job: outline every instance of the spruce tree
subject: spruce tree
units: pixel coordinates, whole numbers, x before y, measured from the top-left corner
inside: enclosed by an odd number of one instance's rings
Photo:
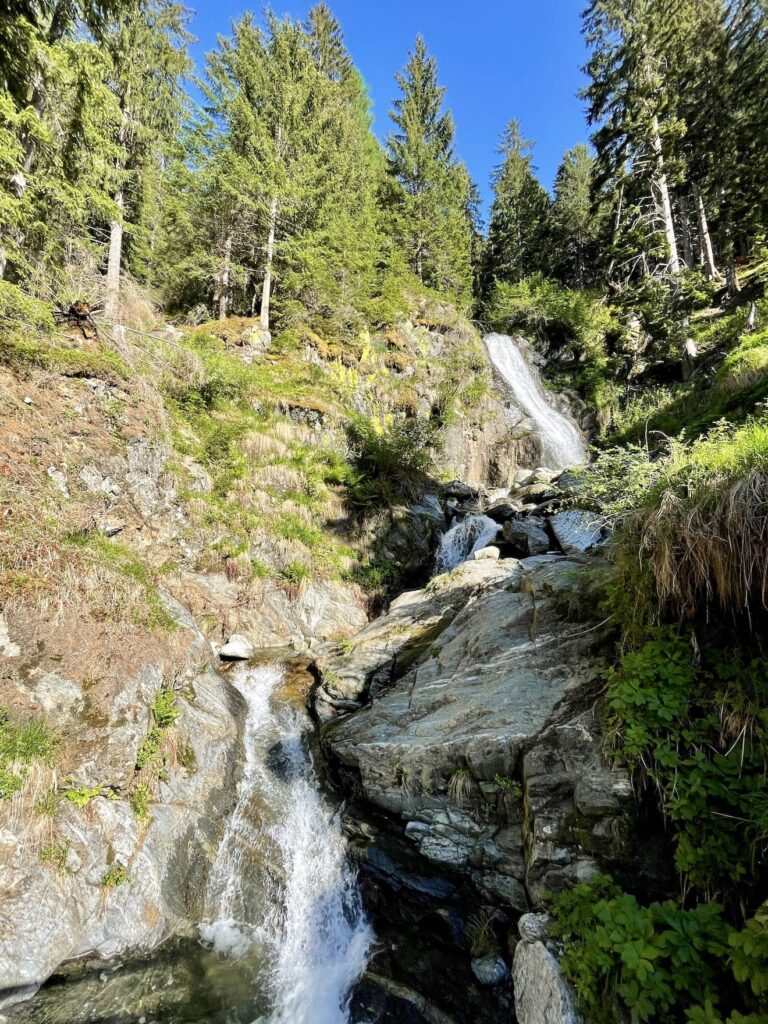
[[[513,119],[505,129],[499,149],[502,159],[493,176],[494,199],[491,207],[489,230],[484,260],[483,283],[483,296],[487,297],[495,281],[519,282],[531,274],[547,267],[546,236],[549,201],[547,193],[535,177],[532,165],[532,144],[523,138],[517,121]]]
[[[598,266],[598,248],[604,222],[603,207],[595,209],[592,199],[594,172],[594,161],[586,145],[579,144],[566,153],[558,170],[554,186],[554,198],[550,210],[548,240],[548,257],[551,273],[563,283],[572,287],[581,287],[594,282]]]
[[[395,184],[393,203],[395,237],[404,250],[411,268],[423,283],[463,298],[468,297],[471,281],[472,226],[470,217],[471,183],[465,168],[455,159],[453,151],[454,125],[450,112],[443,110],[445,89],[438,84],[436,60],[428,54],[424,40],[419,35],[407,66],[396,77],[401,93],[389,114],[396,128],[387,139],[389,170]]]
[[[124,232],[127,225],[130,233],[128,258],[136,254],[145,238],[141,229],[146,226],[145,207],[156,189],[164,160],[179,128],[183,106],[182,78],[190,68],[186,50],[185,9],[173,0],[132,0],[104,39],[104,46],[110,58],[109,85],[116,101],[118,114],[113,127],[115,148],[111,169],[111,210],[106,275],[105,316],[108,320],[117,320],[119,309],[120,274],[124,263]]]

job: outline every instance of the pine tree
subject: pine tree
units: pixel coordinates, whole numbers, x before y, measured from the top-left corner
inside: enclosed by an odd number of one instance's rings
[[[534,175],[532,164],[532,144],[523,138],[517,121],[513,119],[505,129],[499,149],[502,159],[493,176],[494,199],[491,207],[488,239],[485,254],[483,278],[483,295],[488,296],[495,281],[518,282],[536,271],[545,269],[548,264],[545,251],[549,200],[546,192]]]
[[[469,293],[471,277],[472,225],[470,220],[471,184],[465,168],[455,160],[453,151],[454,127],[450,111],[443,111],[445,88],[438,85],[436,61],[428,55],[424,39],[419,36],[406,68],[395,77],[402,94],[394,103],[390,116],[395,126],[387,141],[389,170],[396,185],[393,198],[395,237],[405,250],[410,266],[423,283],[466,299]]]

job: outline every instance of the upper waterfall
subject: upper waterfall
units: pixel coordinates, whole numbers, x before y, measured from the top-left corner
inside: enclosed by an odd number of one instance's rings
[[[519,405],[534,422],[541,439],[541,460],[548,468],[559,470],[587,461],[587,451],[582,433],[573,421],[558,411],[552,403],[536,369],[528,362],[514,338],[499,334],[489,334],[484,340],[490,357],[494,365],[506,381]]]

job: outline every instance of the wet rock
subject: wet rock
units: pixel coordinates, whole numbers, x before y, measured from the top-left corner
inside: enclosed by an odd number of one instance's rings
[[[503,523],[516,517],[519,513],[521,508],[520,504],[507,500],[501,500],[489,506],[485,509],[485,515],[499,523]]]
[[[514,476],[514,484],[515,488],[522,488],[534,482],[535,476],[535,470],[525,469],[519,469]]]
[[[479,983],[486,986],[493,986],[502,982],[509,972],[507,965],[502,957],[497,954],[489,954],[489,955],[473,959],[471,965],[472,970]]]
[[[572,991],[563,977],[557,960],[542,942],[520,942],[516,948],[513,965],[513,983],[515,995],[515,1006],[518,1024],[579,1024],[580,1020]]]
[[[505,522],[503,526],[503,537],[508,542],[519,557],[527,557],[546,553],[550,549],[551,545],[549,536],[544,528],[543,521],[530,519],[515,519]]]
[[[492,545],[480,549],[474,552],[472,556],[474,560],[478,561],[483,560],[498,560],[500,557],[500,551],[498,547]]]
[[[445,487],[444,493],[447,498],[454,498],[460,501],[474,501],[478,499],[480,493],[478,489],[458,480],[454,480]]]
[[[254,647],[245,636],[238,634],[233,634],[219,651],[219,655],[222,659],[231,660],[248,660],[254,655]]]
[[[583,553],[593,548],[600,543],[603,537],[603,528],[604,522],[600,517],[588,512],[574,509],[556,514],[550,518],[549,523],[555,537],[565,553],[570,554]]]
[[[533,472],[533,477],[531,482],[536,483],[550,484],[559,476],[559,472],[545,467],[538,467]]]

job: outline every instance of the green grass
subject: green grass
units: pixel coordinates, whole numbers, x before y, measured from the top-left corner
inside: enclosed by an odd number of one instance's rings
[[[40,860],[42,864],[52,867],[59,871],[65,871],[67,858],[71,847],[70,841],[66,840],[48,843],[44,846],[40,854]]]
[[[36,764],[50,764],[53,760],[58,747],[58,740],[55,731],[41,719],[35,718],[26,722],[19,722],[12,720],[7,710],[0,707],[0,799],[8,797],[20,790],[31,767]]]
[[[165,772],[165,756],[162,751],[163,743],[167,732],[175,723],[181,710],[176,703],[176,692],[170,684],[161,688],[156,694],[151,707],[152,723],[143,742],[138,749],[136,757],[136,770],[140,771],[150,768],[157,769],[161,777]]]

